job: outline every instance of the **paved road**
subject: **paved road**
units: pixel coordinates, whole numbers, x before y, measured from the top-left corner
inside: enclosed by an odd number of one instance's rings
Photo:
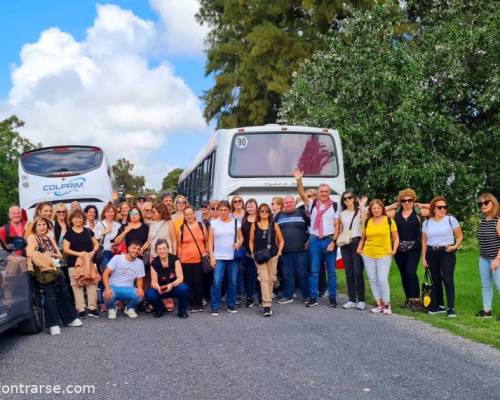
[[[372,399],[458,399],[477,400],[500,399],[500,352],[488,346],[474,343],[405,317],[372,315],[365,311],[334,309],[328,308],[324,299],[315,309],[306,309],[302,304],[275,305],[272,319],[261,318],[259,309],[245,309],[234,315],[222,313],[216,318],[206,314],[196,314],[184,321],[170,314],[158,320],[149,315],[142,315],[136,320],[130,320],[121,314],[116,321],[100,320],[85,320],[83,328],[64,328],[62,336],[54,337],[44,334],[26,337],[10,335],[0,336],[0,384],[95,384],[95,396],[60,396],[51,398],[146,399]],[[47,399],[51,396],[5,396],[0,393],[0,398],[28,398]]]

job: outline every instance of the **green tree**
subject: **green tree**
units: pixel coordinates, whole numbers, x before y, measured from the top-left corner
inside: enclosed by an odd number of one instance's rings
[[[144,176],[136,176],[132,174],[134,164],[124,158],[119,158],[112,167],[116,182],[117,187],[125,192],[125,194],[131,194],[135,196],[142,195],[144,191],[145,181]]]
[[[19,204],[18,189],[18,163],[20,155],[24,152],[35,148],[36,146],[27,139],[20,136],[16,130],[24,125],[24,122],[19,119],[14,115],[0,122],[0,222],[3,224],[6,220],[8,209],[12,204]]]
[[[178,181],[179,177],[183,171],[184,170],[180,168],[176,168],[172,170],[163,178],[162,185],[162,192],[177,192],[178,185]]]
[[[203,98],[206,104],[204,115],[208,122],[216,118],[218,127],[228,128],[237,126],[256,125],[275,122],[280,102],[280,96],[289,89],[292,75],[302,61],[324,44],[317,33],[325,33],[336,26],[337,21],[347,16],[349,12],[346,3],[361,8],[371,6],[372,0],[335,1],[331,0],[275,0],[271,1],[253,0],[201,0],[197,18],[200,23],[209,25],[210,29],[207,41],[208,47],[206,74],[214,77],[215,85],[204,93]]]
[[[372,197],[379,197],[392,201],[397,190],[410,186],[425,200],[436,194],[444,194],[450,198],[454,212],[464,215],[469,212],[476,194],[484,188],[498,191],[496,177],[500,144],[498,133],[498,94],[498,66],[493,60],[498,58],[498,43],[493,43],[496,36],[495,12],[490,3],[475,0],[472,8],[464,8],[462,2],[454,2],[451,8],[440,8],[441,16],[414,26],[412,33],[400,31],[411,23],[400,9],[391,5],[378,5],[369,11],[354,11],[352,17],[342,21],[339,32],[325,39],[326,49],[318,52],[309,60],[305,61],[293,82],[292,89],[284,96],[280,116],[287,123],[334,127],[339,130],[343,143],[345,169],[347,184]],[[492,161],[491,167],[485,166],[482,153]]]

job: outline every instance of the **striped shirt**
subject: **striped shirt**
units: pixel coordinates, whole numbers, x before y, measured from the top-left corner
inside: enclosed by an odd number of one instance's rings
[[[481,218],[480,224],[477,230],[477,237],[479,244],[480,256],[489,259],[493,259],[497,257],[500,247],[500,238],[497,232],[496,227],[499,219],[498,215],[496,218],[491,219],[487,219],[484,217]]]

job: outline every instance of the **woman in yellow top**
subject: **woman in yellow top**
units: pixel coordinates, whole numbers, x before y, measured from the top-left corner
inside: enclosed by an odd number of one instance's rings
[[[398,248],[399,244],[399,236],[397,232],[397,227],[394,220],[386,215],[384,203],[380,199],[375,199],[370,202],[368,209],[368,218],[362,233],[362,237],[357,249],[358,254],[362,255],[371,290],[378,305],[370,310],[374,313],[382,313],[385,315],[392,315],[390,304],[389,271],[392,259]]]
[[[182,195],[177,195],[174,201],[174,208],[175,212],[172,216],[172,220],[174,224],[176,231],[177,236],[179,236],[180,232],[180,228],[181,226],[184,222],[184,210],[190,205],[187,199],[187,198]]]

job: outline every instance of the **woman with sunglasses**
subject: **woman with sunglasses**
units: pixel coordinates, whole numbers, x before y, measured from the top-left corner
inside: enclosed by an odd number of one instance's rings
[[[209,219],[210,221],[215,220],[219,218],[219,213],[218,206],[219,202],[216,200],[212,200],[209,205],[210,211],[210,217]]]
[[[400,241],[397,253],[395,255],[395,261],[400,273],[402,284],[406,299],[400,308],[408,308],[414,311],[421,310],[419,282],[417,272],[421,251],[421,229],[423,218],[428,216],[428,204],[417,204],[417,196],[413,189],[408,188],[399,192],[397,203],[386,208],[387,214],[395,219]]]
[[[342,198],[339,235],[350,230],[351,242],[340,247],[346,278],[347,289],[349,300],[341,306],[345,309],[356,308],[360,310],[365,310],[365,288],[363,271],[364,269],[363,259],[356,251],[361,238],[362,225],[366,217],[366,212],[365,207],[367,200],[367,196],[363,197],[359,203],[352,191],[348,190],[342,194]]]
[[[245,214],[243,197],[238,196],[234,196],[231,201],[231,213],[232,217],[238,221],[238,224],[240,227]],[[245,270],[245,262],[239,262],[238,274],[237,283],[237,293],[238,301],[244,296],[246,295]]]
[[[116,221],[117,215],[117,208],[110,201],[103,209],[101,215],[101,219],[97,224],[94,230],[95,236],[103,248],[103,257],[101,265],[97,265],[99,271],[102,275],[108,263],[114,255],[112,249],[116,235],[117,237],[121,225]],[[98,284],[101,294],[101,312],[107,312],[107,307],[104,298],[104,288],[102,280]]]
[[[491,318],[491,312],[493,296],[493,285],[494,283],[500,295],[500,209],[498,200],[492,193],[483,193],[478,200],[478,205],[482,213],[481,220],[476,234],[478,239],[480,256],[479,261],[479,268],[482,285],[482,289],[483,309],[476,314],[477,317],[486,318]]]
[[[145,246],[148,240],[149,228],[143,221],[143,217],[140,210],[134,206],[129,210],[127,221],[125,225],[122,225],[114,241],[115,244],[120,245],[124,240],[126,243],[127,249],[132,241],[139,241],[142,245],[140,254],[142,255],[145,249]]]
[[[177,235],[179,234],[181,225],[184,223],[184,211],[187,206],[189,206],[189,203],[186,197],[182,195],[177,195],[175,199],[174,204],[175,213],[172,217],[173,223],[174,223]]]
[[[234,240],[234,220],[230,214],[230,205],[228,201],[224,200],[218,203],[219,218],[211,221],[211,226],[209,232],[209,250],[211,266],[214,270],[214,274],[211,297],[212,316],[218,316],[221,304],[221,292],[223,280],[226,272],[228,276],[227,303],[229,313],[237,313],[236,302],[236,297],[238,270],[238,264],[234,259],[234,250],[241,248],[243,240],[241,229],[237,229],[237,241]]]
[[[442,313],[447,313],[449,317],[456,317],[456,313],[454,307],[455,297],[454,274],[456,262],[456,252],[463,240],[463,236],[461,228],[456,218],[452,216],[448,215],[448,204],[446,199],[442,196],[438,196],[433,198],[430,204],[430,213],[431,217],[422,224],[422,263],[425,268],[429,268],[433,281],[431,295],[431,309],[427,312],[432,315]],[[447,302],[447,310],[444,306],[443,289],[443,284],[446,292]]]
[[[271,215],[271,209],[268,204],[263,203],[259,207],[255,222],[252,225],[250,231],[249,246],[250,254],[254,257],[257,252],[268,249],[270,253],[270,258],[266,261],[259,264],[255,260],[261,288],[262,296],[262,303],[265,317],[270,317],[272,314],[271,305],[272,307],[272,296],[274,284],[276,278],[278,257],[281,256],[284,245],[284,240],[279,225],[272,220]]]
[[[146,201],[144,202],[143,202],[141,210],[143,214],[144,218],[144,223],[148,225],[148,227],[153,220],[153,205],[150,201]]]
[[[94,231],[95,228],[98,221],[98,211],[96,206],[92,205],[88,205],[84,208],[84,212],[86,216],[86,227]]]
[[[364,225],[362,236],[357,249],[357,253],[362,255],[371,290],[376,301],[377,306],[369,310],[373,313],[382,313],[385,315],[391,315],[389,275],[392,257],[396,252],[399,244],[399,238],[394,220],[386,215],[386,211],[383,201],[379,199],[375,199],[370,202],[368,209],[368,217]]]
[[[202,301],[203,295],[203,281],[202,258],[208,254],[206,250],[207,244],[208,234],[204,225],[196,220],[194,209],[189,206],[184,211],[185,220],[180,230],[180,234],[178,240],[179,258],[181,262],[185,280],[190,289],[189,300],[191,312],[204,312]]]
[[[54,224],[54,238],[57,245],[60,251],[63,256],[60,263],[61,269],[63,273],[67,283],[70,295],[72,297],[72,293],[67,265],[67,261],[66,257],[63,253],[63,245],[64,237],[69,227],[68,212],[66,205],[62,203],[58,203],[54,208],[55,213]]]
[[[252,224],[256,221],[258,206],[256,200],[252,198],[247,200],[244,207],[245,211],[241,226],[241,231],[243,239],[243,245],[246,249],[245,264],[245,276],[246,298],[246,307],[250,308],[254,306],[254,296],[257,276],[256,265],[250,253],[249,248],[250,231]]]
[[[64,252],[67,256],[67,263],[70,280],[75,300],[75,306],[79,314],[79,318],[85,318],[87,315],[93,317],[99,317],[100,313],[97,309],[97,283],[90,283],[83,287],[78,284],[75,278],[75,271],[78,258],[83,258],[88,257],[92,260],[99,247],[99,244],[92,230],[85,227],[86,216],[82,210],[75,210],[70,213],[69,220],[70,227],[64,236],[63,247]],[[83,294],[86,290],[86,296]]]

